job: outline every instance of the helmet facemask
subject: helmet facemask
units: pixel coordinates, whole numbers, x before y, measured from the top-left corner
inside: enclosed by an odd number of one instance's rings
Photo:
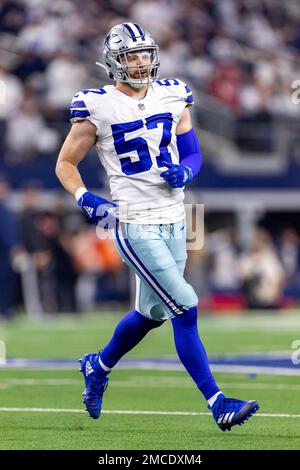
[[[123,78],[119,80],[126,83],[135,88],[139,88],[145,86],[149,86],[157,77],[159,62],[158,53],[156,48],[148,48],[146,49],[139,49],[123,52],[118,55],[117,60],[121,64]]]

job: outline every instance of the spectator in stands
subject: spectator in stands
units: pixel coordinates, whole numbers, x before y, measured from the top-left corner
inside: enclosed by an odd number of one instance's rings
[[[300,242],[298,233],[294,229],[290,227],[283,230],[280,235],[278,247],[279,255],[286,275],[288,279],[292,279],[297,272],[299,268],[300,256]]]
[[[59,137],[57,132],[53,129],[49,128],[40,113],[36,101],[25,99],[17,113],[11,114],[7,124],[6,146],[7,148],[7,160],[11,163],[21,162],[32,159],[42,154],[50,154],[57,149],[59,142]]]
[[[84,87],[84,83],[86,79],[86,70],[82,63],[77,61],[72,49],[65,49],[58,52],[55,58],[48,67],[46,73],[47,92],[46,103],[51,109],[62,110],[69,110],[70,102],[70,96],[73,96],[76,92]]]
[[[142,25],[146,29],[151,31],[154,37],[160,37],[160,42],[162,41],[165,35],[167,35],[174,25],[176,19],[179,14],[180,2],[172,0],[171,1],[163,0],[152,0],[145,2],[142,0],[138,0],[128,5],[130,16],[138,23]],[[157,20],[159,14],[159,22]]]
[[[210,271],[210,280],[211,288],[216,291],[235,291],[239,286],[239,281],[237,273],[237,249],[235,241],[235,234],[233,228],[230,227],[212,232],[206,236],[206,246],[210,259],[211,270]]]
[[[38,214],[36,220],[36,224],[39,236],[38,243],[33,254],[33,259],[39,275],[39,280],[41,299],[45,312],[54,313],[58,311],[63,311],[74,312],[77,310],[75,290],[77,275],[73,265],[73,251],[72,234],[60,227],[58,217],[53,213],[45,211]]]
[[[24,81],[30,76],[39,73],[44,74],[46,70],[47,66],[47,62],[46,58],[39,54],[34,51],[26,51],[20,55],[19,59],[13,71],[14,75],[23,81]]]
[[[29,6],[27,13],[26,22],[18,35],[17,45],[19,50],[24,51],[31,51],[33,50],[41,54],[50,56],[58,50],[64,42],[64,31],[58,17],[51,13],[51,5],[47,6],[41,2],[40,2],[39,6]]]
[[[170,29],[163,37],[163,39],[160,43],[160,56],[162,65],[161,68],[161,72],[162,76],[169,77],[181,75],[186,66],[186,61],[188,60],[190,53],[189,48],[187,43],[179,38],[174,29]]]
[[[213,96],[222,102],[229,107],[235,110],[238,110],[240,106],[240,75],[238,70],[236,66],[232,64],[223,64],[221,63],[216,65],[214,73],[210,82],[209,90],[212,96]]]
[[[18,77],[9,72],[9,67],[0,62],[0,84],[1,86],[0,91],[1,95],[0,100],[0,121],[4,121],[11,117],[12,114],[18,110],[23,100],[23,87],[21,82]]]
[[[56,294],[58,312],[68,312],[75,313],[79,310],[76,293],[76,285],[78,277],[78,272],[75,266],[74,253],[74,233],[66,228],[61,226],[55,237],[54,237],[51,249],[54,261],[55,294]]]
[[[2,0],[0,7],[0,29],[2,33],[17,35],[20,31],[24,25],[26,21],[26,6],[24,3],[17,0]]]
[[[239,273],[247,303],[248,309],[270,309],[280,307],[283,292],[285,276],[283,268],[272,244],[270,236],[266,230],[259,228],[256,232],[250,249],[241,255],[239,261]]]
[[[39,213],[40,213],[40,199],[42,192],[42,186],[40,182],[35,180],[31,180],[24,184],[22,201],[23,203],[19,218],[20,233],[22,244],[27,253],[30,255],[35,252],[36,248],[39,244],[39,234],[36,221]]]
[[[74,239],[74,254],[76,266],[81,275],[79,280],[80,304],[81,308],[85,310],[94,306],[95,301],[117,301],[128,300],[128,281],[127,268],[122,261],[118,254],[110,237],[99,237],[89,226],[82,228]]]

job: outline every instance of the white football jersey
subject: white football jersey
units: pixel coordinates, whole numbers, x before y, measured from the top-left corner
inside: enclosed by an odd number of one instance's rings
[[[184,218],[183,188],[171,189],[159,174],[167,169],[163,162],[179,164],[179,158],[176,140],[176,127],[180,120],[185,107],[193,104],[192,92],[185,83],[177,79],[162,79],[155,82],[150,86],[145,97],[138,100],[125,94],[112,85],[101,88],[82,90],[74,96],[71,105],[71,123],[88,118],[96,127],[97,136],[96,149],[108,177],[112,199],[118,206],[118,214],[122,222],[137,223],[174,223]]]

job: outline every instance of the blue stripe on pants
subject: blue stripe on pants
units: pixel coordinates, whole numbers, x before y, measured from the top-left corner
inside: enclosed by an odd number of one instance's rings
[[[162,301],[171,312],[174,316],[183,314],[184,311],[164,289],[158,281],[154,277],[149,271],[134,251],[127,238],[123,236],[122,223],[119,223],[116,228],[116,235],[118,246],[121,251],[126,258],[132,264],[135,269],[139,274],[150,286],[156,294]]]

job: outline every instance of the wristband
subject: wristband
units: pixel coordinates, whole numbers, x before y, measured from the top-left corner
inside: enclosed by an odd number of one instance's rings
[[[78,202],[83,195],[87,192],[87,189],[84,187],[80,187],[76,190],[75,194],[75,198],[77,202]]]

